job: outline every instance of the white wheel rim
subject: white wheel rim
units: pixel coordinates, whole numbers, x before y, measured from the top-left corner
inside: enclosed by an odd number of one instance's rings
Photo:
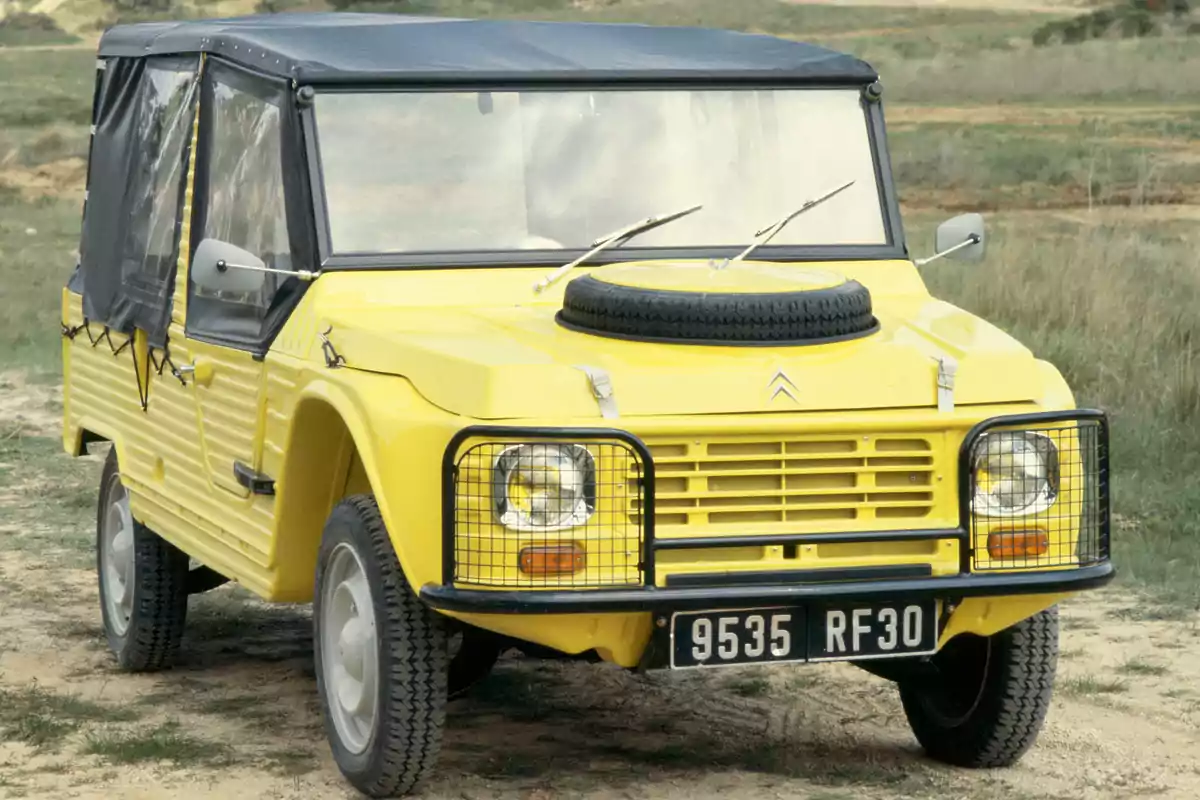
[[[123,636],[128,629],[133,610],[134,580],[134,524],[130,510],[128,493],[120,482],[118,477],[114,477],[103,519],[100,558],[102,595],[110,625],[118,636]]]
[[[361,560],[351,546],[343,543],[336,546],[331,554],[322,585],[321,634],[321,653],[328,708],[341,742],[351,753],[358,754],[366,750],[376,723],[378,700],[378,635],[370,589]]]

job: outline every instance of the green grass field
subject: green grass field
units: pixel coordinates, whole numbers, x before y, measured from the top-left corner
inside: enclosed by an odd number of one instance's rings
[[[559,19],[568,18],[724,26],[812,39],[869,57],[883,73],[892,131],[891,146],[914,254],[928,251],[932,226],[952,212],[973,208],[991,211],[992,255],[982,266],[933,265],[926,272],[933,291],[1005,327],[1065,372],[1083,403],[1113,412],[1117,530],[1114,537],[1125,581],[1175,603],[1200,603],[1200,369],[1196,358],[1200,342],[1200,271],[1196,260],[1200,229],[1200,35],[1034,47],[1029,38],[1043,17],[976,10],[867,9],[793,5],[769,0],[612,0],[581,3],[564,0],[415,0],[404,3],[356,3],[355,9]],[[9,30],[0,51],[0,369],[21,368],[37,379],[53,381],[58,370],[58,294],[76,259],[93,60],[90,49],[22,49]],[[295,8],[313,4],[270,0],[270,7]]]

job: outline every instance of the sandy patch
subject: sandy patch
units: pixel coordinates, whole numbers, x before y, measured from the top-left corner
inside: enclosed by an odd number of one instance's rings
[[[61,436],[61,386],[30,383],[22,370],[0,372],[0,435],[12,434],[55,437]]]
[[[24,167],[11,166],[0,168],[0,186],[7,186],[19,190],[23,197],[29,200],[35,200],[42,197],[77,196],[81,197],[86,184],[87,164],[83,158],[72,157],[28,168]]]

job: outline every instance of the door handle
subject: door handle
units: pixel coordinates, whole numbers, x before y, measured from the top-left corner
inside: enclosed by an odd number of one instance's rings
[[[190,375],[195,384],[206,387],[211,385],[215,371],[212,363],[207,361],[197,359],[191,364],[186,364],[175,369],[177,378]]]

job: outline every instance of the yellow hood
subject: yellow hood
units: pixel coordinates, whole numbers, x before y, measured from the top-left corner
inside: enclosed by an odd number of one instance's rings
[[[995,327],[929,295],[914,267],[908,262],[855,262],[821,266],[860,281],[871,290],[881,332],[854,341],[802,347],[719,347],[630,342],[568,331],[553,321],[568,277],[540,296],[530,290],[545,269],[444,270],[328,273],[315,282],[276,346],[302,350],[309,358],[316,354],[316,330],[332,326],[329,339],[350,368],[405,376],[427,400],[448,411],[478,419],[600,417],[600,411],[582,367],[603,369],[609,375],[621,416],[843,410],[937,406],[937,358],[956,362],[955,401],[959,404],[1027,402],[1042,396],[1044,374],[1027,349]]]

